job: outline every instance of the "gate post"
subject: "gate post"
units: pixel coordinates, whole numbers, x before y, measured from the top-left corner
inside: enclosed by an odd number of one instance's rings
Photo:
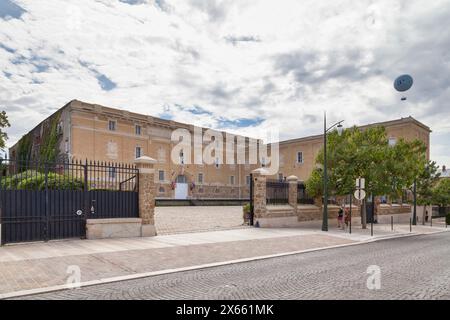
[[[286,178],[289,184],[288,197],[288,201],[289,205],[293,207],[295,212],[297,212],[297,200],[298,194],[297,196],[298,190],[298,177],[293,175]]]
[[[142,219],[141,236],[146,237],[156,235],[155,223],[154,219],[155,199],[156,190],[155,189],[154,175],[155,171],[154,166],[156,160],[146,156],[141,156],[134,161],[139,172],[138,183],[138,193],[139,217]]]
[[[256,219],[255,226],[259,226],[258,218],[263,218],[266,213],[266,178],[267,172],[265,168],[260,168],[252,171],[253,185],[253,201],[254,219]]]

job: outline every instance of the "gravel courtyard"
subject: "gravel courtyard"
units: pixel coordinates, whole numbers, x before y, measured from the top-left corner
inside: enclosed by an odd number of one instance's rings
[[[158,235],[167,234],[204,231],[221,230],[243,227],[242,208],[241,206],[174,206],[170,207],[155,207],[155,222]]]

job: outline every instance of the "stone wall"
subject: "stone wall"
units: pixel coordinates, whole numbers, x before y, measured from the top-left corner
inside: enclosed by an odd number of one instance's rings
[[[156,193],[154,179],[154,169],[153,167],[155,162],[157,161],[149,157],[144,156],[135,160],[136,167],[139,171],[139,215],[142,220],[142,229],[141,236],[152,236],[156,235],[155,220],[154,221],[155,198]]]
[[[188,190],[188,199],[244,199],[249,197],[249,186],[228,186],[213,184],[196,184],[195,186],[189,185]],[[173,199],[175,196],[175,191],[171,183],[161,183],[157,182],[155,185],[156,193],[156,198],[162,198]]]

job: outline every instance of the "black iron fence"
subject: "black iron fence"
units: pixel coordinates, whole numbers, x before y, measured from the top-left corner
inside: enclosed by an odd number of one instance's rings
[[[297,203],[300,204],[314,204],[314,199],[307,194],[306,187],[304,183],[302,182],[298,182],[297,189]]]
[[[289,184],[288,182],[276,180],[267,180],[266,183],[266,202],[267,204],[276,205],[288,204]]]
[[[5,243],[80,237],[85,237],[85,229],[86,219],[133,217],[138,217],[138,171],[133,165],[87,161],[58,162],[20,161],[0,159],[0,206],[1,244]]]

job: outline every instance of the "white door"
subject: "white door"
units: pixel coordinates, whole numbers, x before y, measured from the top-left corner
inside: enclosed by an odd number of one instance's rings
[[[176,184],[175,191],[175,199],[187,199],[188,193],[188,184],[186,183],[181,183],[177,182]]]

